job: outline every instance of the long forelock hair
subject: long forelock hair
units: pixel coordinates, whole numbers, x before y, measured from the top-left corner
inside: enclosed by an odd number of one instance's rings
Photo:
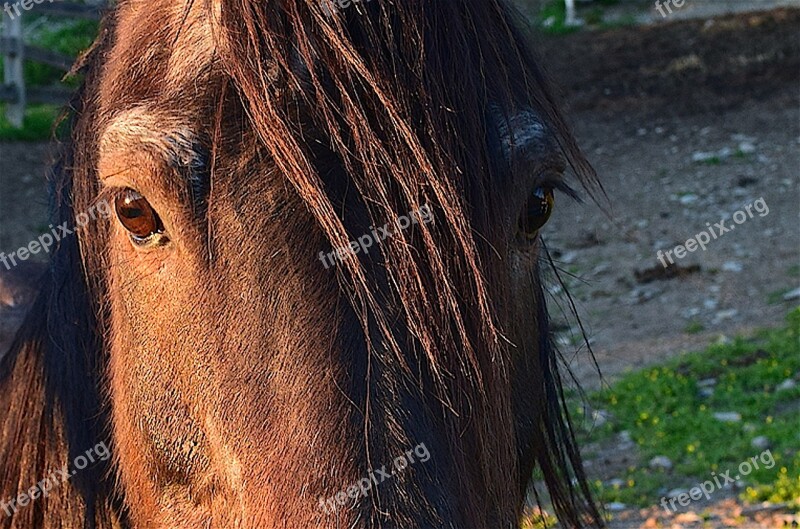
[[[407,365],[406,354],[414,354],[430,374],[438,396],[458,417],[481,417],[469,423],[471,437],[484,457],[477,464],[481,483],[462,483],[463,493],[476,500],[465,504],[494,506],[495,512],[515,512],[515,460],[513,440],[498,446],[496,433],[513,431],[511,408],[493,404],[509,401],[510,355],[503,327],[507,280],[503,281],[501,257],[488,241],[501,241],[500,224],[488,214],[499,210],[493,183],[508,181],[507,167],[492,154],[486,139],[493,134],[489,106],[508,116],[531,107],[541,116],[581,183],[590,190],[600,189],[594,173],[574,142],[509,6],[503,1],[372,0],[330,13],[319,0],[221,1],[213,21],[219,64],[225,72],[252,129],[282,175],[298,193],[333,248],[347,247],[351,239],[308,137],[324,138],[366,208],[372,225],[381,226],[422,207],[430,207],[435,221],[389,238],[379,247],[388,290],[376,292],[373,272],[359,259],[345,259],[337,268],[337,277],[361,322],[375,365]],[[90,370],[81,389],[90,395],[62,417],[70,432],[90,421],[94,439],[106,439],[107,399],[101,394],[107,289],[100,270],[106,265],[98,237],[67,242],[54,253],[51,276],[24,333],[3,363],[5,374],[24,371],[35,388],[43,386],[36,372],[61,383],[41,396],[50,405],[64,398],[68,382],[55,368],[72,363]],[[571,526],[601,523],[587,489],[564,404],[554,352],[543,313],[539,315],[542,410],[537,459],[560,517]],[[56,218],[70,219],[97,196],[95,127],[100,70],[117,29],[111,19],[104,26],[92,52],[85,59],[86,84],[73,101],[74,122],[71,143],[66,146],[54,178]],[[32,444],[38,447],[33,454],[1,475],[0,494],[10,497],[25,489],[25,463],[43,472],[45,465],[64,458],[65,447],[86,442],[73,439],[47,446],[39,439],[44,429],[61,438],[60,429],[40,412],[35,418],[5,420],[0,435],[1,454],[10,458]],[[86,484],[81,494],[99,527],[111,527],[111,510],[120,511],[111,467],[103,478]],[[37,347],[48,352],[38,359],[30,337],[52,342],[61,322],[77,319],[70,339]],[[42,502],[29,514],[59,527]],[[19,409],[18,392],[0,395],[0,405]],[[81,503],[66,497],[61,508],[79,511]],[[54,304],[66,288],[73,295],[65,306]],[[403,320],[408,336],[397,335],[397,317]],[[49,323],[33,321],[37,313],[48,314]],[[454,423],[451,438],[463,436]],[[297,122],[299,108],[309,121]],[[24,406],[34,406],[30,394]]]
[[[512,430],[509,410],[491,403],[508,402],[509,359],[500,314],[508,295],[499,276],[500,264],[487,241],[501,240],[498,220],[487,215],[498,210],[496,188],[509,178],[486,144],[492,128],[488,107],[498,107],[505,118],[530,107],[542,117],[582,184],[590,190],[600,189],[595,174],[575,144],[507,3],[497,0],[476,2],[382,1],[355,4],[330,16],[318,1],[286,0],[268,3],[253,1],[223,3],[219,18],[219,53],[246,108],[252,126],[277,165],[308,206],[333,248],[346,247],[351,239],[327,192],[324,178],[304,142],[305,132],[295,118],[300,105],[339,159],[349,179],[366,204],[373,225],[378,226],[426,205],[434,212],[435,222],[383,242],[382,262],[403,320],[438,384],[439,395],[458,414],[485,418],[472,428],[481,452],[483,481],[467,493],[504,513],[510,499],[508,473],[513,466],[513,446],[496,447],[494,432]],[[577,525],[589,498],[575,496],[568,482],[576,472],[582,476],[567,419],[563,419],[562,400],[553,349],[546,344],[543,383],[552,385],[545,395],[555,407],[544,414],[543,467],[548,469],[558,511]],[[368,338],[377,329],[379,337],[369,342],[371,356],[393,355],[403,364],[403,339],[392,332],[391,318],[374,293],[369,273],[358,259],[347,259],[338,268],[340,284],[348,292]],[[589,496],[584,486],[577,496]]]

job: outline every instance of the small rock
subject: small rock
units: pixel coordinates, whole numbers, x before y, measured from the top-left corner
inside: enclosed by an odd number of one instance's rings
[[[574,251],[570,251],[564,254],[563,254],[559,260],[561,262],[565,264],[570,264],[574,263],[577,259],[579,255],[578,252]]]
[[[787,391],[793,389],[797,386],[797,382],[794,381],[796,380],[791,379],[787,379],[777,386],[776,387],[776,391]]]
[[[593,422],[595,427],[600,427],[606,424],[610,420],[612,419],[612,415],[608,412],[604,410],[593,410],[592,414]]]
[[[673,464],[669,458],[665,456],[655,456],[650,460],[649,464],[650,468],[655,469],[669,470],[673,468]]]
[[[717,154],[713,152],[703,152],[699,151],[692,154],[692,162],[706,162],[713,159],[717,157]]]
[[[701,311],[700,309],[695,307],[692,307],[685,309],[681,312],[681,316],[686,319],[689,319],[698,315],[702,312]]]
[[[687,494],[688,496],[689,490],[687,489],[677,488],[671,490],[666,494],[667,498],[676,498],[682,494]]]
[[[705,378],[707,379],[702,379],[697,382],[697,386],[702,388],[711,387],[715,386],[717,383],[717,379],[715,378]]]
[[[719,311],[715,316],[713,322],[715,324],[719,323],[725,320],[731,319],[738,315],[738,310],[734,309],[729,309],[727,310]]]
[[[592,271],[592,274],[597,275],[609,272],[612,268],[609,262],[603,262],[594,267]]]
[[[739,151],[743,153],[744,154],[751,154],[755,152],[756,148],[754,144],[750,142],[746,141],[744,141],[739,143]]]
[[[704,307],[708,310],[712,310],[716,309],[718,305],[718,301],[710,298],[709,298],[705,300],[704,301]]]
[[[634,288],[628,296],[627,303],[631,305],[641,304],[651,300],[663,293],[659,288],[644,286]]]
[[[756,138],[752,136],[745,135],[745,134],[738,133],[736,134],[731,135],[731,139],[736,142],[745,142],[754,143],[756,142]]]
[[[687,205],[695,202],[698,200],[698,196],[694,194],[688,194],[684,195],[679,198],[679,202],[683,205]]]
[[[783,300],[786,301],[791,301],[796,299],[800,299],[800,288],[798,288],[784,294],[783,296]]]
[[[741,512],[742,516],[752,517],[757,514],[763,514],[783,511],[790,506],[786,503],[773,503],[765,501],[761,503],[743,508]]]
[[[741,422],[741,414],[737,412],[718,412],[713,414],[713,417],[717,420],[723,422]]]
[[[629,431],[623,431],[618,434],[618,449],[622,451],[632,449],[635,445],[632,439],[631,435]]]
[[[701,398],[710,398],[714,393],[714,389],[712,388],[700,388],[698,393]]]
[[[759,436],[751,439],[751,445],[754,449],[759,450],[764,450],[768,449],[771,445],[769,439],[765,436]]]
[[[722,266],[723,271],[739,273],[743,270],[743,266],[741,263],[734,261],[726,261]]]
[[[626,510],[627,508],[626,504],[618,502],[614,502],[606,504],[606,509],[611,512],[618,512]]]

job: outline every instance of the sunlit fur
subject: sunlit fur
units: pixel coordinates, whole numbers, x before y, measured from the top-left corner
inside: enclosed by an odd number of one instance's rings
[[[539,279],[539,246],[516,238],[517,219],[530,193],[540,184],[559,186],[566,161],[585,188],[600,189],[593,172],[578,150],[504,0],[375,0],[327,14],[319,0],[122,1],[105,22],[97,42],[84,60],[85,84],[72,103],[71,137],[52,173],[55,221],[62,222],[123,187],[136,187],[161,215],[171,242],[159,250],[136,250],[113,218],[60,243],[38,300],[1,369],[0,499],[12,497],[101,440],[113,448],[113,464],[78,473],[71,482],[8,518],[0,512],[0,528],[135,527],[491,529],[517,527],[533,467],[540,467],[557,512],[568,527],[601,524],[588,492],[566,412]],[[432,457],[331,515],[317,503],[423,442]],[[435,220],[395,234],[374,250],[326,269],[316,257],[427,204]]]

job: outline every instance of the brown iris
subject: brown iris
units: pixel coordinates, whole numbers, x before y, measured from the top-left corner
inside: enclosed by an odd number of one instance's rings
[[[125,189],[115,198],[115,208],[117,216],[123,226],[129,233],[134,242],[141,244],[148,242],[154,235],[163,231],[163,227],[161,221],[155,211],[146,199],[137,192],[131,189]]]
[[[519,230],[522,236],[527,239],[533,239],[537,236],[538,232],[550,218],[554,205],[554,197],[553,190],[547,188],[539,187],[529,197],[522,215],[519,222]]]

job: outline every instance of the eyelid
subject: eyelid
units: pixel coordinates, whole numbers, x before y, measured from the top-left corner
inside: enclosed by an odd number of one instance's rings
[[[581,200],[579,193],[565,181],[562,171],[548,170],[541,173],[536,178],[533,184],[533,189],[542,188],[546,188],[556,190],[561,192],[573,199],[577,201]]]
[[[113,205],[116,194],[120,191],[121,187],[109,186],[104,186],[95,198],[93,202],[95,204],[103,202]]]

